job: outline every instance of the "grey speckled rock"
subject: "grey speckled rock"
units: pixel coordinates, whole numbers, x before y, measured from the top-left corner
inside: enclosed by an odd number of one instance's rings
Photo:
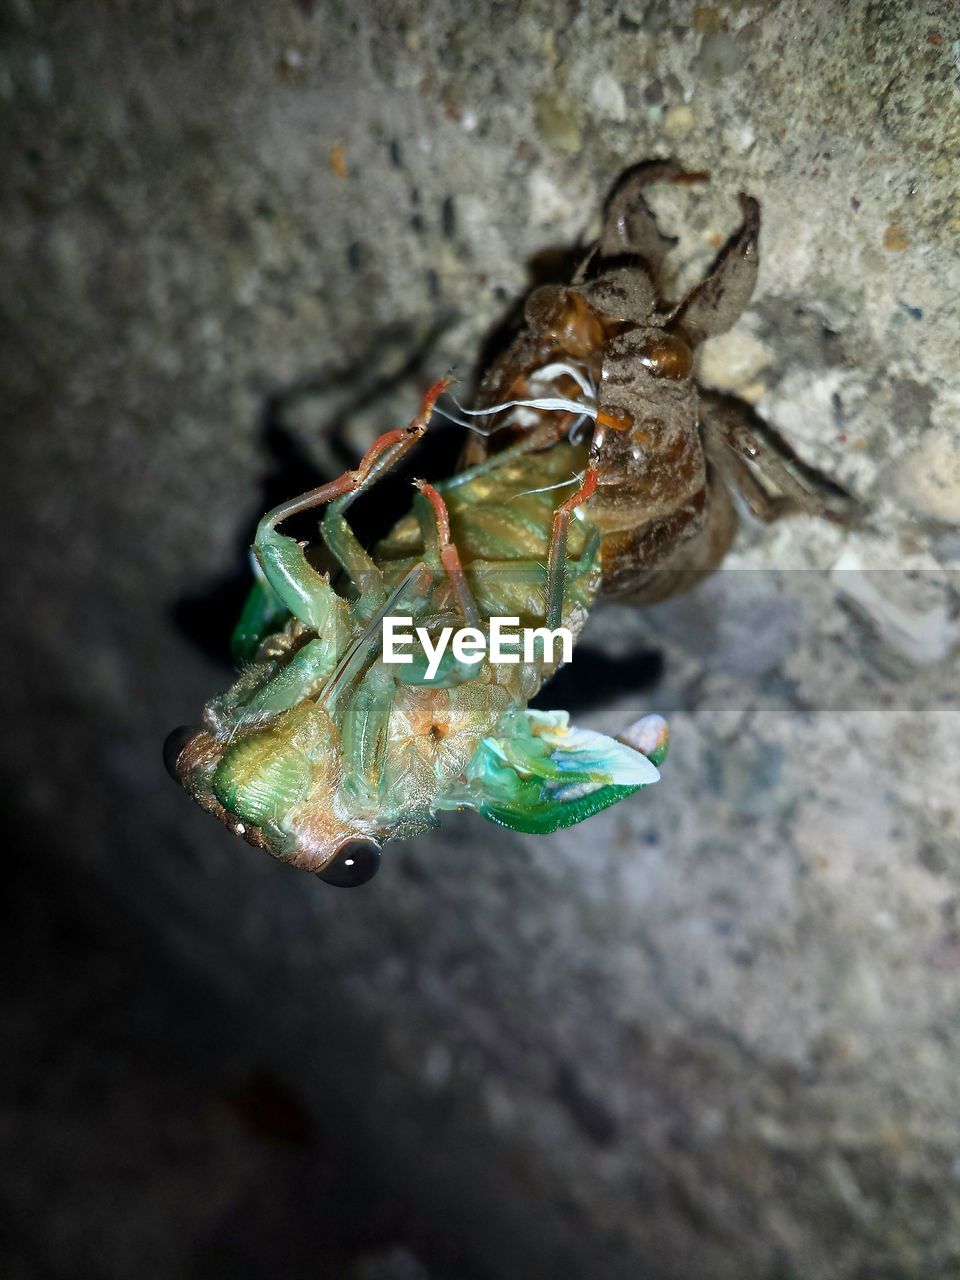
[[[8,7],[0,65],[6,154],[0,288],[9,338],[4,348],[6,625],[14,653],[2,757],[27,856],[75,859],[118,891],[147,928],[231,1005],[276,1072],[324,1114],[347,1159],[368,1163],[415,1208],[426,1236],[459,1241],[454,1275],[488,1277],[941,1278],[960,1268],[960,826],[956,658],[960,543],[960,188],[957,16],[950,4],[491,3],[217,5],[200,1],[60,6],[22,0]],[[174,622],[176,606],[241,568],[241,545],[265,495],[264,406],[297,384],[284,435],[330,466],[319,426],[362,400],[346,434],[355,447],[411,412],[420,379],[470,365],[483,335],[525,285],[528,258],[590,232],[604,191],[627,162],[670,151],[715,179],[702,193],[658,196],[665,224],[679,231],[677,286],[700,270],[734,221],[737,189],[757,195],[764,209],[760,287],[743,323],[704,356],[703,380],[738,391],[871,505],[868,527],[854,535],[804,522],[744,533],[727,570],[690,597],[641,614],[620,607],[595,616],[585,645],[606,669],[629,670],[630,655],[663,651],[660,683],[610,689],[580,719],[616,730],[647,708],[672,714],[674,749],[659,788],[548,841],[508,835],[464,816],[394,855],[372,887],[348,897],[260,858],[187,803],[159,772],[159,744],[226,676]]]

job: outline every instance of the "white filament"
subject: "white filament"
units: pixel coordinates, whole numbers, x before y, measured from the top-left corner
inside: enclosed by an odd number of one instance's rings
[[[507,501],[509,502],[523,497],[552,491],[577,484],[582,484],[585,474],[586,473],[582,472],[573,476],[569,479],[550,485],[527,490],[513,495]]]
[[[595,393],[595,389],[585,374],[573,365],[565,362],[553,362],[537,370],[530,380],[548,380],[561,375],[571,376],[578,384],[585,395],[592,397]]]
[[[497,414],[508,408],[522,407],[552,411],[566,411],[596,419],[598,411],[596,406],[563,397],[556,396],[528,399],[520,399],[503,402],[486,408],[473,410],[467,409],[455,401],[459,410],[470,416],[481,416]]]

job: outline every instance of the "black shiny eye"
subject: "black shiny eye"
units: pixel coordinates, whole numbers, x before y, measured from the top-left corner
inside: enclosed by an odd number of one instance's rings
[[[317,874],[320,879],[329,884],[339,887],[356,887],[369,881],[379,869],[381,853],[379,846],[373,841],[357,840],[349,841],[340,848],[332,860]]]
[[[163,749],[163,760],[168,773],[176,783],[181,781],[176,768],[179,757],[184,747],[197,731],[195,727],[185,725],[174,729],[166,738]]]

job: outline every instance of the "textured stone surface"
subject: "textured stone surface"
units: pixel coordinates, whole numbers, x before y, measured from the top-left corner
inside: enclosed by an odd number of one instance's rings
[[[407,1203],[436,1274],[486,1277],[941,1277],[960,1267],[960,836],[956,678],[960,247],[958,17],[954,4],[525,3],[220,5],[197,0],[69,6],[19,0],[6,8],[0,78],[6,152],[0,288],[9,339],[4,348],[6,619],[13,655],[2,762],[25,857],[80,864],[219,998],[274,1073],[308,1100],[342,1159],[372,1169]],[[319,428],[348,414],[353,448],[409,413],[421,384],[455,363],[467,378],[480,340],[525,286],[530,257],[590,233],[605,189],[628,162],[669,152],[714,174],[710,188],[657,197],[665,226],[678,232],[677,288],[701,270],[734,221],[738,188],[757,195],[764,210],[760,287],[745,321],[705,359],[704,378],[742,392],[813,460],[855,488],[871,505],[867,527],[852,536],[808,522],[745,532],[727,569],[692,597],[640,614],[622,607],[600,613],[558,692],[586,723],[616,729],[650,708],[671,715],[675,745],[661,787],[574,830],[538,842],[460,816],[393,856],[370,888],[347,897],[263,859],[188,805],[159,772],[159,743],[228,677],[219,660],[243,544],[267,497],[294,480],[300,451],[328,470],[344,465]],[[371,1260],[369,1275],[420,1274],[418,1260]]]

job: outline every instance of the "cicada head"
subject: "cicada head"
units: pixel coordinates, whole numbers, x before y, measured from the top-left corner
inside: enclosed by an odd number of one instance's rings
[[[220,715],[231,694],[207,707],[205,729],[175,731],[168,739],[165,755],[168,769],[202,807],[218,816],[232,831],[281,860],[338,885],[361,883],[376,871],[381,844],[392,838],[405,838],[432,825],[447,793],[456,786],[483,739],[494,731],[511,698],[505,690],[483,676],[451,687],[397,684],[378,662],[338,715],[332,715],[322,697],[307,699],[265,720],[245,724],[243,714]]]
[[[232,831],[281,860],[339,886],[356,886],[371,878],[379,867],[380,847],[385,833],[379,824],[355,808],[344,794],[337,730],[322,706],[306,700],[265,724],[222,736],[208,729],[177,730],[168,738],[165,754],[168,769],[202,807],[218,816]]]

